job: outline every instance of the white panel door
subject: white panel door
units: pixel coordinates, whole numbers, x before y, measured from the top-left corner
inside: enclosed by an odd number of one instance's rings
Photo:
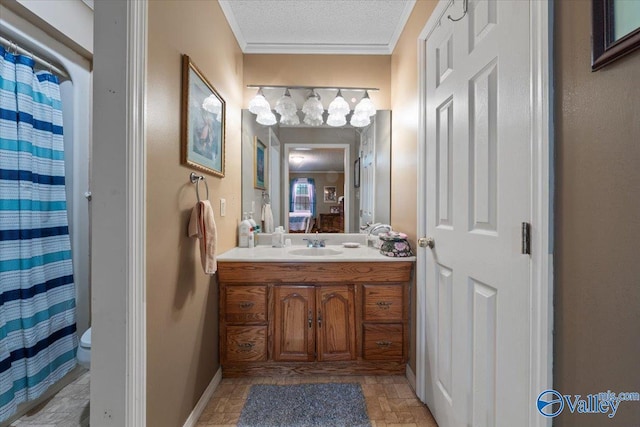
[[[470,1],[467,14],[458,23],[447,19],[448,14],[456,19],[463,14],[461,1],[452,4],[426,42],[426,198],[426,235],[434,239],[435,247],[422,252],[426,266],[426,344],[428,381],[426,399],[440,427],[459,426],[527,426],[531,402],[529,398],[529,367],[530,257],[521,253],[521,224],[530,221],[530,128],[529,1],[476,0]]]

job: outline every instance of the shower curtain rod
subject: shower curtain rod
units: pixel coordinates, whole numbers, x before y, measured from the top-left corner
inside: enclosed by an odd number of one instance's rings
[[[57,67],[46,60],[21,47],[15,43],[1,36],[0,37],[0,42],[7,46],[7,50],[11,51],[13,48],[19,54],[28,56],[34,60],[37,63],[53,72],[54,72],[63,77],[68,78],[70,77],[65,71]]]

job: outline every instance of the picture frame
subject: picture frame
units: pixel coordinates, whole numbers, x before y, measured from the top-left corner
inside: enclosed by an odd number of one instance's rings
[[[182,61],[181,138],[181,163],[197,170],[222,178],[225,174],[225,129],[226,105],[224,100],[194,63],[188,55],[182,54]]]
[[[354,180],[354,187],[359,189],[360,185],[360,158],[359,158],[354,161],[354,172],[353,170],[354,176],[353,174]]]
[[[617,0],[592,0],[592,71],[596,71],[639,48],[640,48],[640,2],[628,2]]]
[[[337,203],[337,193],[336,186],[324,186],[324,190],[323,192],[324,198],[324,202],[327,203]]]
[[[262,190],[266,190],[265,177],[267,154],[266,149],[266,145],[256,136],[254,139],[254,188]]]

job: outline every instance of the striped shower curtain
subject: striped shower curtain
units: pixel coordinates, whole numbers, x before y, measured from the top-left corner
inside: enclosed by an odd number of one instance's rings
[[[74,368],[77,343],[75,312],[75,291],[66,206],[62,116],[58,78],[47,71],[34,72],[34,61],[26,56],[11,54],[0,46],[0,422],[11,416],[19,403],[39,397],[48,387]]]

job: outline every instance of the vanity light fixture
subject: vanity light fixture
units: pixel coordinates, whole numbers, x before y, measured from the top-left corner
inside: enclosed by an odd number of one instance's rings
[[[299,118],[297,115],[297,107],[290,94],[289,89],[286,89],[284,95],[276,101],[275,110],[281,116],[280,123],[286,125],[296,125],[300,123]]]
[[[334,127],[338,127],[346,125],[347,121],[346,120],[346,116],[341,114],[329,114],[328,118],[327,119],[327,124]]]
[[[369,117],[376,114],[376,109],[373,103],[369,97],[368,91],[365,91],[365,94],[358,104],[356,106],[354,110],[354,114],[365,114]]]
[[[330,104],[328,108],[328,113],[331,115],[341,115],[345,116],[349,113],[350,109],[348,102],[343,98],[342,94],[340,88],[334,100]]]
[[[277,120],[275,116],[271,110],[267,110],[269,111],[262,112],[257,115],[257,120],[256,118],[257,123],[267,126],[270,126],[276,124]]]
[[[365,113],[355,112],[352,115],[350,120],[350,124],[355,127],[365,127],[369,125],[371,121],[369,116]]]
[[[303,123],[312,126],[319,126],[323,124],[324,107],[320,99],[320,95],[316,90],[329,91],[337,91],[336,96],[328,106],[328,113],[327,124],[336,127],[344,126],[347,122],[346,117],[351,111],[350,104],[343,98],[342,91],[357,92],[365,92],[361,100],[356,104],[349,122],[353,127],[364,127],[370,124],[370,117],[376,114],[376,110],[369,96],[369,91],[377,91],[377,88],[373,88],[305,86],[264,86],[248,85],[249,88],[258,88],[257,95],[249,102],[249,111],[258,116],[256,121],[263,125],[270,126],[277,123],[278,119],[271,110],[269,102],[264,95],[263,90],[278,90],[282,95],[275,104],[275,111],[280,117],[280,124],[285,125],[300,125],[300,119],[298,115],[296,102],[291,95],[290,91],[297,90],[304,90],[310,93],[302,106],[301,110],[304,115]],[[353,97],[350,102],[354,103],[357,101],[357,97]]]
[[[270,105],[266,99],[263,94],[262,88],[259,88],[256,94],[253,99],[249,103],[249,111],[257,115],[271,111]]]
[[[302,111],[305,115],[303,120],[305,124],[312,126],[318,126],[322,125],[323,121],[323,114],[324,108],[320,100],[320,96],[316,94],[314,90],[312,90],[310,95],[305,102],[302,107]]]

